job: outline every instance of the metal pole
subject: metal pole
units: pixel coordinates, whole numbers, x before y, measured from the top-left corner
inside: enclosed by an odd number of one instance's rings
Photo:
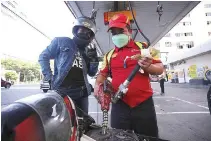
[[[118,1],[114,1],[114,11],[118,11]]]

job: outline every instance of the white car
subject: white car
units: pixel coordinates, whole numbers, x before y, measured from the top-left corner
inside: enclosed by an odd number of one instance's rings
[[[48,81],[43,81],[43,79],[40,83],[40,89],[42,89],[45,94],[46,92],[47,94],[48,90],[50,90],[50,85]]]
[[[97,76],[97,75],[96,75],[92,77],[88,76],[88,80],[92,90],[93,93],[95,84]],[[111,82],[112,80],[109,76],[107,79]]]

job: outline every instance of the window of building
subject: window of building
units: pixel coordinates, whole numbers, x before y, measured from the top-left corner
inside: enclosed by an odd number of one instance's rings
[[[204,8],[211,8],[211,4],[206,4],[205,3]]]
[[[211,36],[211,32],[208,32],[208,36]]]
[[[170,33],[168,33],[164,36],[166,37],[170,37]]]
[[[207,25],[211,25],[211,21],[207,21]]]
[[[211,12],[207,12],[209,13],[205,13],[206,16],[211,16]]]
[[[184,36],[184,33],[175,33],[176,38],[177,37]]]
[[[179,49],[183,49],[183,48],[182,44],[181,46],[180,43],[177,43],[177,48]]]
[[[184,36],[193,36],[192,32],[187,32],[189,33],[184,33]]]
[[[178,49],[183,49],[185,47],[190,48],[194,47],[194,42],[192,41],[187,41],[183,42],[179,42],[176,44]]]
[[[175,33],[176,38],[177,37],[180,37],[180,33]]]
[[[178,43],[176,43],[178,49],[183,49],[183,47],[184,46],[180,45],[179,41]]]
[[[186,44],[187,48],[191,48],[194,47],[194,42],[192,41]]]
[[[167,47],[171,47],[172,46],[171,42],[165,42],[165,46]]]
[[[183,26],[191,26],[191,22],[183,22]]]
[[[190,44],[193,48],[194,46],[194,42],[192,41],[191,40]]]

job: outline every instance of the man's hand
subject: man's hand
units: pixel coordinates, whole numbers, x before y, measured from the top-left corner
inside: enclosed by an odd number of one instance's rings
[[[148,55],[147,55],[138,54],[134,55],[130,58],[133,60],[138,60],[138,64],[140,65],[142,69],[145,69],[149,67],[152,63],[153,58],[148,54]]]
[[[96,59],[97,58],[97,54],[96,47],[93,43],[93,46],[91,43],[86,49],[86,54],[89,59]]]
[[[50,79],[48,78],[50,77],[44,77],[43,82],[48,83],[49,83],[50,89],[49,90],[53,89],[52,88],[52,75]]]
[[[139,66],[140,65],[142,69],[146,69],[149,68],[152,63],[152,58],[144,57],[139,60],[138,61]]]
[[[100,93],[104,92],[103,91],[103,85],[101,82],[99,85],[95,85],[94,90],[94,97],[97,99],[98,103],[102,103],[100,101]]]
[[[111,94],[104,93],[103,90],[103,84],[101,83],[100,85],[96,85],[94,91],[94,95],[98,102],[101,106],[101,110],[103,111],[104,110],[109,110],[111,101]]]
[[[140,54],[137,54],[133,56],[132,55],[131,59],[136,60],[138,60],[138,64],[142,67],[140,68],[152,75],[159,75],[163,73],[164,68],[162,63],[158,63],[152,64],[152,62],[153,58],[149,57],[144,57]]]

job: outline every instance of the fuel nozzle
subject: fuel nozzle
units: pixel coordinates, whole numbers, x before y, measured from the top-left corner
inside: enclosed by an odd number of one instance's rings
[[[110,81],[106,80],[105,80],[103,84],[103,91],[104,92],[100,93],[102,101],[101,99],[101,109],[103,113],[102,131],[103,136],[104,135],[107,134],[108,126],[108,112],[110,108],[111,98],[112,95],[114,94],[112,86]]]
[[[117,103],[118,100],[123,98],[126,93],[128,89],[127,86],[128,88],[129,82],[128,80],[125,80],[123,84],[120,84],[119,89],[116,94],[111,98],[113,99],[111,99],[113,103]]]

